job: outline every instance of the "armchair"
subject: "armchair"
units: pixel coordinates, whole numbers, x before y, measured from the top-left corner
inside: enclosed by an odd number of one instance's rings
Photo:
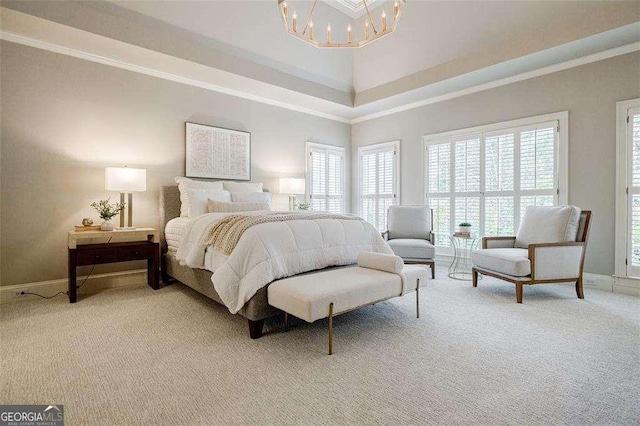
[[[403,259],[406,264],[424,264],[430,266],[432,274],[432,279],[435,279],[435,253],[433,227],[433,210],[426,206],[391,206],[388,211],[388,230],[382,233],[383,236],[395,254]]]
[[[592,213],[573,206],[558,206],[556,207],[529,207],[525,213],[517,236],[501,237],[484,237],[482,241],[482,249],[472,253],[473,268],[472,273],[473,287],[477,287],[479,274],[495,277],[515,284],[517,304],[523,301],[523,285],[568,282],[575,282],[577,297],[584,300],[583,283],[583,270]]]

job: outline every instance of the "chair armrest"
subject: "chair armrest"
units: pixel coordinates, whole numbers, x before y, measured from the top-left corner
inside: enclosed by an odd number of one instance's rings
[[[531,277],[533,280],[578,279],[582,274],[586,244],[583,242],[563,242],[559,243],[548,243],[530,244],[528,247],[529,258],[531,263]]]
[[[431,243],[431,244],[435,246],[435,235],[431,230],[429,233],[429,237],[428,239]]]
[[[482,249],[503,248],[514,248],[516,236],[500,236],[498,237],[482,237]]]
[[[388,230],[381,233],[382,238],[386,241],[388,241],[389,230],[388,232]]]

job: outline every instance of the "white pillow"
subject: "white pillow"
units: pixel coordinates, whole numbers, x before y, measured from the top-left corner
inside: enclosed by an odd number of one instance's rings
[[[516,236],[515,245],[516,248],[528,248],[528,244],[543,243],[571,242],[576,240],[579,224],[581,212],[581,208],[574,206],[532,206],[527,208],[523,217],[522,222]]]
[[[184,177],[175,177],[175,182],[178,183],[178,188],[180,192],[181,208],[181,217],[188,217],[188,205],[184,191],[188,188],[207,189],[211,190],[220,191],[224,190],[223,183],[220,181],[200,181],[194,180]]]
[[[223,183],[225,190],[232,192],[245,192],[243,193],[252,192],[263,192],[263,183],[244,183],[225,181]]]
[[[207,213],[207,203],[209,199],[224,202],[231,202],[231,196],[228,191],[220,190],[214,190],[194,188],[187,188],[184,190],[185,202],[181,204],[186,210],[186,216],[192,218],[202,215]]]
[[[231,200],[234,202],[262,202],[266,203],[271,207],[272,201],[272,194],[267,192],[231,192]]]
[[[222,202],[216,201],[209,199],[207,203],[207,209],[209,213],[224,212],[245,212],[252,211],[271,210],[269,204],[262,202]]]

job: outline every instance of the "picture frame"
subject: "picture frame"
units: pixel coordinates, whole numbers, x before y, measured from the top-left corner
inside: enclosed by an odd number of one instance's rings
[[[242,131],[190,122],[185,122],[185,142],[186,146],[185,165],[185,177],[200,178],[223,179],[241,181],[251,181],[251,133]]]

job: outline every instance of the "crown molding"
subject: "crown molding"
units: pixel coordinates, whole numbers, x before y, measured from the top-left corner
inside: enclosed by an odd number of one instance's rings
[[[378,112],[359,116],[351,119],[351,124],[354,124],[390,115],[464,96],[534,78],[580,66],[599,61],[622,55],[635,52],[640,50],[640,42],[636,42],[630,44],[596,53],[571,60],[525,72],[481,84],[476,85],[460,90],[454,91],[441,95],[431,97],[418,101],[383,110]]]
[[[1,7],[2,15],[2,28],[0,32],[0,39],[11,42],[167,80],[298,112],[348,124],[355,124],[529,79],[553,73],[640,50],[640,41],[621,46],[501,78],[492,78],[492,73],[486,71],[495,67],[521,69],[528,57],[520,58],[482,70],[460,76],[354,108],[204,65],[112,39]],[[556,47],[533,55],[554,55]],[[442,94],[431,89],[437,86]]]

